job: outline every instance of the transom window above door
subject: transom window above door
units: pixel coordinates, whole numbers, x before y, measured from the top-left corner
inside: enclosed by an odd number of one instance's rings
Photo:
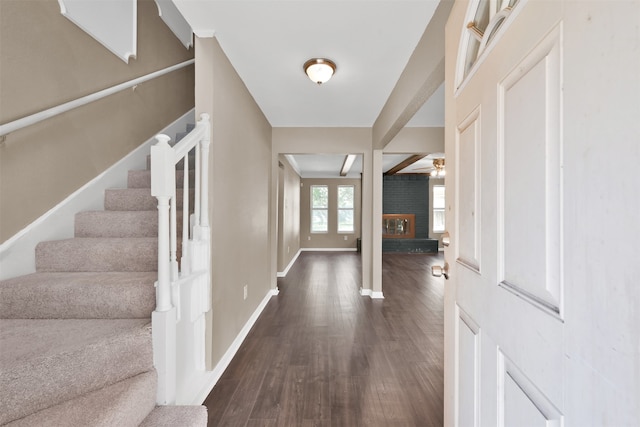
[[[475,0],[470,3],[469,9],[467,13],[466,26],[463,30],[463,34],[460,47],[456,73],[456,87],[460,87],[470,74],[474,66],[485,51],[487,47],[494,38],[503,24],[507,21],[514,7],[518,4],[519,0]]]

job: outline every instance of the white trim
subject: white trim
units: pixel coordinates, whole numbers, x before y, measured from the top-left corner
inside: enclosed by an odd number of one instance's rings
[[[353,252],[357,251],[357,248],[301,248],[300,251],[325,251],[344,252]]]
[[[185,67],[194,63],[196,60],[192,59],[148,74],[140,77],[111,87],[45,110],[13,121],[0,126],[0,135],[6,135],[12,132],[37,123],[47,119],[106,97],[126,89],[128,89],[147,81],[151,80],[171,72]]]
[[[128,64],[130,58],[136,58],[137,50],[137,0],[122,0],[115,2],[90,2],[75,0],[58,0],[61,14],[119,58]]]
[[[178,404],[201,405],[210,393],[234,357],[248,334],[262,312],[271,298],[280,292],[276,289],[271,289],[267,294],[243,327],[218,363],[212,371],[204,372],[202,376],[197,380],[190,384],[197,382],[191,390],[193,398],[186,401],[180,400],[175,402]]]
[[[373,291],[370,289],[360,288],[359,292],[361,296],[368,296],[372,299],[384,299],[383,292],[379,291]]]
[[[0,245],[0,280],[35,272],[35,246],[42,241],[70,238],[74,236],[74,217],[76,213],[85,210],[102,210],[104,206],[104,190],[111,188],[126,188],[128,170],[135,169],[146,169],[146,161],[151,145],[156,142],[153,136],[112,166],[77,190],[40,217]],[[195,109],[192,109],[163,129],[161,132],[173,135],[184,130],[187,123],[194,121]]]
[[[200,38],[213,38],[215,35],[215,30],[209,29],[194,29],[193,31],[196,36]]]
[[[284,156],[287,160],[290,165],[298,175],[299,176],[301,176],[301,174],[299,166],[293,155],[289,154],[285,154]]]
[[[301,252],[301,249],[299,249],[287,266],[284,270],[283,272],[278,272],[276,277],[281,278],[286,277],[286,276],[291,268],[292,267],[299,256]]]
[[[172,0],[155,0],[158,10],[159,15],[164,22],[187,49],[193,46],[193,34],[190,25],[182,15]]]

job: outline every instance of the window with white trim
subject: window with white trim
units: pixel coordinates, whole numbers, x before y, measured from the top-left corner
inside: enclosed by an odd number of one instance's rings
[[[337,207],[338,205],[338,233],[352,233],[355,231],[354,222],[354,207],[355,191],[353,185],[339,185],[337,194],[338,200]]]
[[[433,233],[443,233],[445,230],[445,185],[433,185],[433,200],[432,204],[433,220]]]
[[[328,202],[329,198],[328,193],[328,185],[313,185],[310,187],[311,211],[311,233],[328,233]]]

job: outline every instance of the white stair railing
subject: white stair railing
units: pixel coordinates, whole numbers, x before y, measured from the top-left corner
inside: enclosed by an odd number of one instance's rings
[[[154,364],[158,374],[158,386],[157,403],[161,405],[175,404],[177,390],[194,376],[205,371],[205,314],[211,309],[210,270],[210,231],[208,219],[208,166],[210,135],[210,120],[208,114],[201,114],[200,119],[193,130],[173,147],[169,145],[170,138],[163,134],[156,136],[157,143],[151,147],[151,194],[158,199],[158,279],[156,283],[156,308],[152,315],[152,325]],[[180,161],[184,165],[182,192],[182,230],[178,233],[176,177]],[[191,156],[195,156],[193,214],[190,202],[189,168]]]

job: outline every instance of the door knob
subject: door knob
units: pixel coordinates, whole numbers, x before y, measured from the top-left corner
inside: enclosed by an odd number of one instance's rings
[[[450,235],[448,231],[445,231],[442,235],[442,243],[444,247],[448,247],[450,244]]]
[[[448,280],[449,278],[449,264],[445,262],[444,266],[432,266],[431,268],[432,272],[432,276],[437,277],[445,276],[443,277]]]

